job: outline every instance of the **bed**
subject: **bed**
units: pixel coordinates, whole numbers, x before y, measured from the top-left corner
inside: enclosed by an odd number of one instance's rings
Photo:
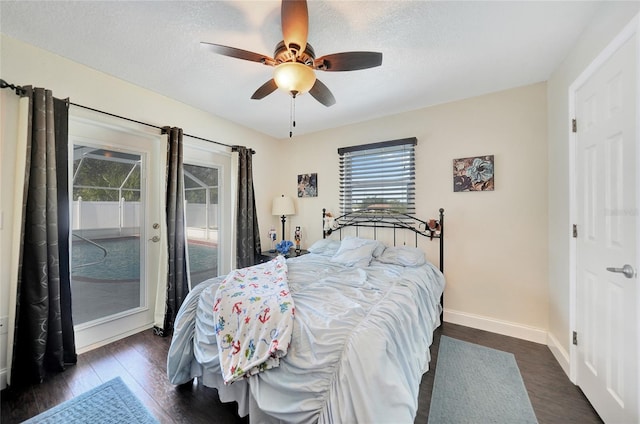
[[[317,423],[413,422],[417,410],[419,385],[423,374],[429,369],[429,350],[435,329],[440,325],[444,284],[442,255],[444,222],[442,208],[437,219],[422,221],[406,215],[372,210],[332,218],[323,210],[323,238],[308,248],[309,253],[284,260],[280,257],[252,268],[240,270],[238,275],[251,279],[253,274],[269,274],[284,266],[288,288],[279,292],[289,295],[295,311],[290,337],[286,343],[279,342],[285,353],[274,367],[228,382],[225,345],[220,337],[220,319],[216,311],[222,295],[228,287],[231,275],[218,277],[199,284],[188,295],[177,316],[168,357],[167,370],[170,382],[179,386],[196,378],[205,386],[217,388],[221,402],[237,401],[239,416],[249,415],[252,423]],[[440,241],[440,269],[428,261],[418,247],[418,236]],[[409,231],[415,238],[415,246],[406,246],[406,237],[398,237],[399,231]],[[387,241],[377,240],[383,233],[387,233]]]

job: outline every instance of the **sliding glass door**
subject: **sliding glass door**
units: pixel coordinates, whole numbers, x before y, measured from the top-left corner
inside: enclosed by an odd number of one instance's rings
[[[197,140],[187,139],[184,146],[184,173],[186,228],[188,252],[188,262],[191,288],[205,280],[230,271],[231,255],[231,229],[230,170],[230,153],[217,149],[213,144]]]
[[[188,254],[188,261],[190,280],[192,287],[207,279],[218,275],[218,237],[220,225],[219,219],[220,213],[218,192],[219,172],[218,167],[193,165],[184,163],[184,174],[186,227]]]

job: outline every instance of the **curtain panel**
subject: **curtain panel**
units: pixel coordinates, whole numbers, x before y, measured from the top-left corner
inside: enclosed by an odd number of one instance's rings
[[[41,382],[48,371],[63,371],[66,364],[74,364],[77,360],[71,313],[71,299],[69,261],[69,212],[67,154],[68,144],[68,100],[54,99],[51,91],[39,88],[24,87],[25,96],[29,98],[26,138],[26,156],[24,174],[24,190],[22,199],[20,250],[18,265],[15,314],[13,332],[13,347],[8,382],[14,386]]]
[[[164,324],[162,329],[155,328],[156,334],[165,336],[170,334],[178,311],[189,291],[186,249],[186,225],[184,205],[183,151],[183,130],[175,127],[162,129],[168,134],[166,209],[168,252],[168,270]]]
[[[236,214],[236,267],[241,268],[254,265],[261,252],[260,236],[254,190],[252,170],[252,159],[253,151],[243,146],[236,146],[232,149],[238,153],[238,192]]]

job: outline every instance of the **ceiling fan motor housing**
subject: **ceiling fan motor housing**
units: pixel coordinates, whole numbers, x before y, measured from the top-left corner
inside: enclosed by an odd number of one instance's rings
[[[299,62],[309,66],[313,66],[315,58],[315,53],[313,48],[308,42],[305,49],[301,54],[296,48],[298,45],[291,43],[288,49],[283,39],[276,45],[274,52],[274,58],[276,63],[295,62]]]

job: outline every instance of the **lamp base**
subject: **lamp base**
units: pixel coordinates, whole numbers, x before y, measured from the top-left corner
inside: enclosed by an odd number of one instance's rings
[[[282,228],[282,241],[286,240],[285,239],[285,228],[286,216],[284,215],[281,216]]]

